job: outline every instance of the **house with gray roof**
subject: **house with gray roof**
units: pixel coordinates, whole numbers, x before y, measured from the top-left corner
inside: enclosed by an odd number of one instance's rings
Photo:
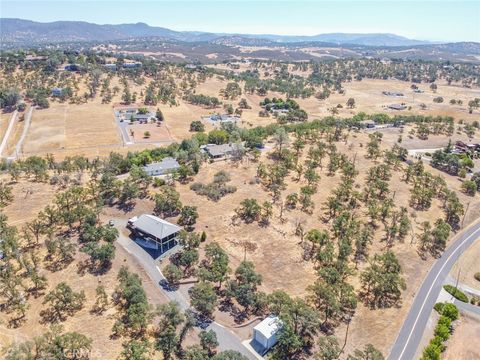
[[[137,217],[134,217],[128,220],[127,227],[131,230],[133,234],[141,240],[145,246],[154,249],[159,250],[163,253],[172,248],[177,244],[177,237],[181,229],[179,226],[170,223],[158,217],[148,214],[143,214]]]
[[[160,161],[149,164],[144,167],[143,168],[149,176],[158,176],[163,175],[170,174],[179,169],[180,165],[175,158],[170,157],[166,157]]]
[[[238,151],[243,151],[243,146],[239,144],[230,143],[228,144],[221,144],[219,145],[215,144],[211,144],[205,145],[201,147],[201,151],[208,155],[212,159],[220,159],[227,158],[231,156]]]
[[[388,108],[394,110],[404,110],[408,107],[407,106],[400,104],[392,104],[388,105]]]

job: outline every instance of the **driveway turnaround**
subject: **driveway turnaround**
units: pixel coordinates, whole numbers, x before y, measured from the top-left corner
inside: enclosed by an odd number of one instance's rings
[[[142,266],[148,275],[165,295],[172,301],[176,301],[183,311],[190,309],[190,304],[183,294],[179,291],[170,291],[161,285],[166,283],[166,280],[158,267],[156,262],[143,248],[121,232],[119,227],[119,235],[117,242],[130,254],[135,257]],[[249,351],[242,343],[241,339],[228,329],[221,325],[215,322],[211,322],[206,328],[206,330],[214,330],[217,336],[220,350],[234,350],[239,352],[251,360],[256,360],[256,356]],[[117,219],[116,224],[120,223]]]
[[[444,283],[452,267],[461,254],[480,237],[480,223],[465,230],[457,239],[442,255],[434,264],[430,271],[424,280],[416,296],[406,319],[402,327],[389,356],[389,360],[413,360],[420,342],[431,312]]]

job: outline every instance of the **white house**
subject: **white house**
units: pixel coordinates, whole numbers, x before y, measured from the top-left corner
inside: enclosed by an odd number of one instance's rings
[[[270,315],[261,322],[254,327],[253,332],[253,336],[254,348],[262,355],[275,345],[277,341],[277,334],[279,330],[283,327],[281,320],[276,316]]]

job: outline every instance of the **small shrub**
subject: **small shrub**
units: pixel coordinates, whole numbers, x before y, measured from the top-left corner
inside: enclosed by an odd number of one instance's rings
[[[200,182],[193,183],[189,188],[197,194],[208,197],[210,200],[217,201],[228,194],[235,192],[237,190],[235,186],[225,184],[230,180],[230,176],[227,172],[223,171],[219,171],[214,175],[214,179],[212,183],[208,184],[198,183]]]
[[[469,300],[467,296],[463,292],[451,285],[444,285],[444,289],[450,294],[458,300],[463,302],[468,303]]]
[[[438,324],[435,329],[434,335],[439,337],[444,341],[448,340],[448,339],[450,335],[450,331],[449,327],[448,327],[443,324]]]
[[[433,343],[433,341],[425,348],[422,355],[421,360],[440,360],[441,356],[441,347],[440,347]]]
[[[153,181],[153,185],[156,187],[160,187],[166,184],[165,180],[161,178],[155,177]]]
[[[445,303],[442,311],[442,315],[448,318],[452,321],[454,321],[458,319],[459,313],[458,309],[454,304],[448,303],[446,305]]]
[[[192,121],[190,125],[190,131],[193,132],[203,132],[205,131],[205,127],[203,123],[199,120],[194,120],[196,121]]]
[[[478,281],[480,282],[480,272],[478,272],[474,274],[474,278]]]
[[[230,174],[227,172],[223,170],[222,170],[218,172],[214,175],[213,183],[225,183],[230,181],[231,179]]]
[[[448,317],[444,315],[442,315],[439,319],[437,325],[442,325],[448,327],[446,328],[450,328],[452,320]]]
[[[434,305],[434,309],[440,314],[444,313],[443,312],[443,308],[444,310],[445,303],[439,302]]]

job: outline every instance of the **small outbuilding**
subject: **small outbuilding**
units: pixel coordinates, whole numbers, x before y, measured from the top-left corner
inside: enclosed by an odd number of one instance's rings
[[[149,164],[144,167],[145,172],[150,176],[158,176],[163,175],[170,174],[174,172],[180,168],[180,165],[175,158],[170,157],[166,157],[160,161]]]
[[[263,355],[275,345],[277,341],[277,334],[279,330],[283,327],[281,320],[276,316],[270,315],[254,327],[253,332],[253,346],[259,354]]]

